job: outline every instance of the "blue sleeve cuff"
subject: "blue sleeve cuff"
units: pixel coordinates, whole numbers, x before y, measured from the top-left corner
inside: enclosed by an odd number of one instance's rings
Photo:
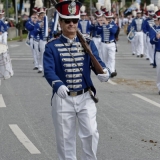
[[[153,39],[154,42],[158,42],[158,39],[156,38]]]
[[[58,88],[62,85],[63,85],[65,84],[61,81],[57,81],[59,82],[52,82],[52,87],[55,93],[56,92],[57,93]]]

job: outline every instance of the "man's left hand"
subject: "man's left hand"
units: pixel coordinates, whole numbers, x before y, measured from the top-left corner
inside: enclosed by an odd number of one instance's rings
[[[106,68],[102,71],[104,71],[104,74],[99,74],[97,75],[98,79],[102,82],[107,82],[110,77],[110,73],[109,72]]]

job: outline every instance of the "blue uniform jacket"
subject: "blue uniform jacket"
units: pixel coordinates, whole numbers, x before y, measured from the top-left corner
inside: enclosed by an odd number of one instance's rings
[[[115,39],[115,33],[116,33],[118,28],[116,24],[112,21],[112,22],[107,25],[105,24],[101,26],[98,26],[97,29],[97,34],[101,36],[102,40],[102,42],[108,41],[107,42],[116,40]]]
[[[0,32],[4,32],[3,33],[7,31],[7,26],[2,19],[1,21],[0,19]]]
[[[156,37],[156,33],[151,27],[149,31],[150,43],[154,45],[155,45],[155,51],[160,51],[160,39],[157,39]],[[158,33],[160,33],[160,26],[155,27],[157,26],[153,26]]]
[[[81,33],[84,34],[90,34],[91,30],[91,25],[90,21],[86,20],[79,20],[78,25],[78,27]]]
[[[141,20],[140,29],[141,30],[138,30],[138,26],[137,28],[138,23],[137,25],[138,18],[134,18],[131,24],[132,26],[132,28],[133,26],[135,31],[141,31],[143,30],[143,26],[144,20],[145,19],[139,18]]]
[[[153,21],[152,19],[148,18],[144,20],[143,25],[143,32],[148,35],[150,30],[150,26],[149,23]]]
[[[91,71],[90,67],[91,65],[91,60],[89,55],[85,53],[83,48],[77,37],[75,38],[75,42],[70,47],[70,43],[68,43],[66,38],[62,35],[60,37],[46,44],[43,59],[44,69],[44,73],[45,77],[52,88],[53,86],[53,94],[56,92],[61,85],[66,85],[69,89],[70,91],[74,91],[81,90],[88,87],[94,88],[90,77]],[[93,41],[90,41],[90,45],[92,52],[103,68],[106,68],[105,64],[103,63],[99,57],[98,51]],[[80,71],[78,68],[73,59],[70,55],[68,50],[70,50],[74,57],[80,69]],[[84,76],[87,82],[87,85],[84,79]]]
[[[94,23],[96,24],[91,24],[91,29],[92,37],[97,37],[97,27],[100,26],[99,23]]]
[[[25,24],[25,28],[28,30],[29,34],[29,38],[32,37],[33,39],[34,35],[34,32],[33,34],[35,24],[30,20],[32,19],[29,19]]]
[[[46,39],[44,31],[45,32],[44,30],[46,29],[43,27],[41,28],[40,26],[42,21],[39,21],[39,22],[35,24],[34,31],[33,32],[36,37],[39,33],[40,40],[44,40],[45,42]]]

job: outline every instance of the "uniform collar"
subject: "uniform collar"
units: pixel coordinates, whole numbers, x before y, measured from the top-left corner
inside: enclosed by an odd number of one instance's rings
[[[72,39],[70,39],[62,34],[61,38],[64,39],[62,40],[68,43],[72,43],[76,41],[77,36],[76,36]]]

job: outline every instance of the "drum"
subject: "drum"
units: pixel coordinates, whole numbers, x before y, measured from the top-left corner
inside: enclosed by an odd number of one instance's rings
[[[8,46],[4,44],[0,44],[0,78],[8,79],[12,76],[13,76],[14,73],[13,73],[11,61],[10,57],[8,53]]]
[[[134,39],[136,33],[134,29],[132,28],[127,37],[128,40],[131,41]]]

